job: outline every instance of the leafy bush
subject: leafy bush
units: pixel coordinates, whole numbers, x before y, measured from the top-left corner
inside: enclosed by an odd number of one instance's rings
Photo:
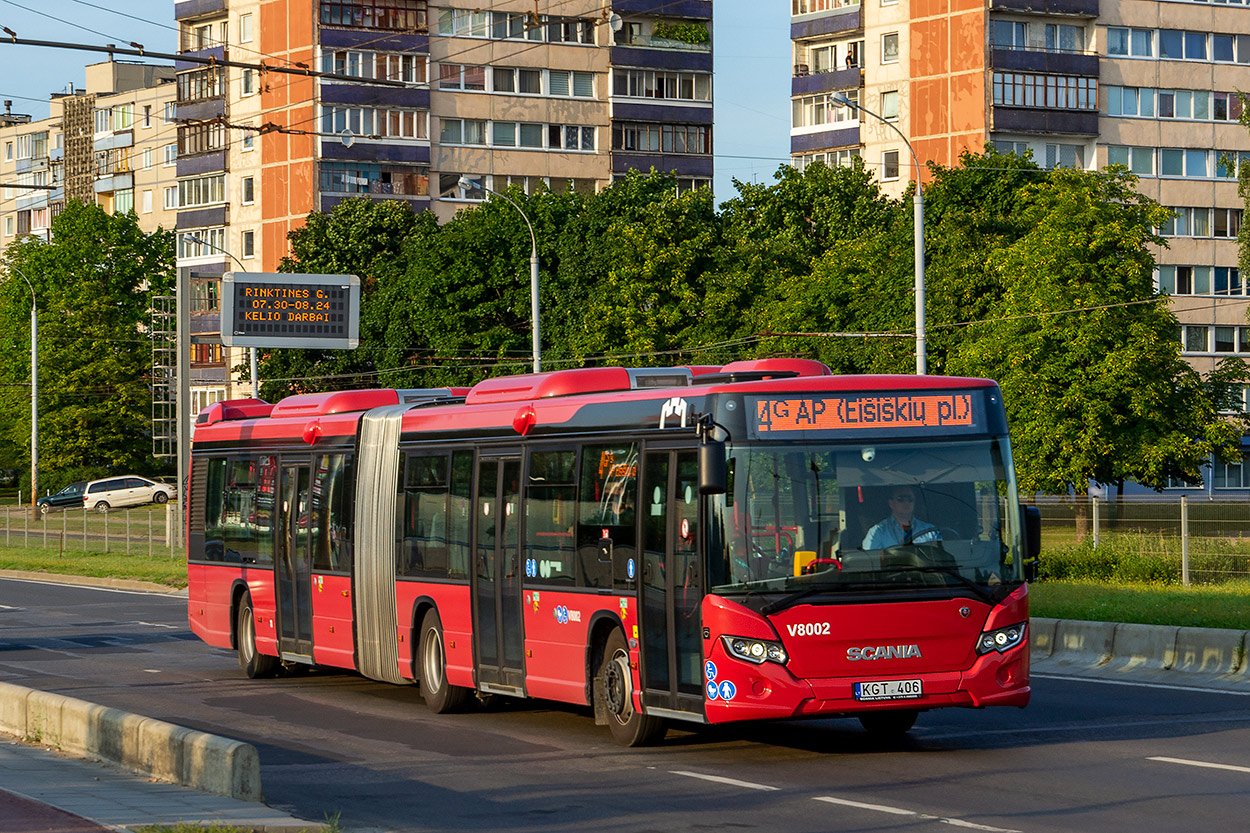
[[[703,24],[691,22],[687,23],[680,23],[661,21],[654,26],[653,37],[693,44],[703,44],[708,42],[710,37],[706,28]]]
[[[1182,560],[1179,540],[1173,536],[1145,534],[1104,535],[1096,548],[1089,539],[1077,544],[1056,547],[1043,552],[1040,565],[1040,578],[1045,580],[1126,584],[1177,585],[1182,584]],[[1192,584],[1215,584],[1245,578],[1250,567],[1250,545],[1228,539],[1192,538],[1189,569]]]

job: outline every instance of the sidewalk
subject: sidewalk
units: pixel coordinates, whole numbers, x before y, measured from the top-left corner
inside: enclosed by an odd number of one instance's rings
[[[291,833],[321,831],[321,823],[297,819],[261,804],[241,801],[131,775],[113,767],[72,758],[44,748],[26,745],[0,734],[0,833],[103,833],[111,828],[133,829],[154,824],[170,825],[180,822],[229,825],[271,833]]]

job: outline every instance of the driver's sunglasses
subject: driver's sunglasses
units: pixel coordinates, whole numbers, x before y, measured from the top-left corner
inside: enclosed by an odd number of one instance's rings
[[[908,494],[904,495],[897,495],[892,497],[892,500],[899,502],[915,502],[915,496]]]

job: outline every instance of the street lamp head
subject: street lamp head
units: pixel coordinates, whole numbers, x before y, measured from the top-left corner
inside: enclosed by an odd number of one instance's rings
[[[851,101],[844,93],[833,93],[830,97],[833,102],[840,105],[850,107],[857,107],[856,103]]]
[[[458,179],[458,184],[461,189],[465,191],[484,190],[483,186],[479,182],[463,175]]]

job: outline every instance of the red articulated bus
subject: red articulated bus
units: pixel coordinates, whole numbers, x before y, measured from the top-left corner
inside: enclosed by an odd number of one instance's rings
[[[670,721],[717,723],[761,719],[855,716],[872,732],[905,733],[921,711],[950,706],[1025,705],[1030,697],[1027,586],[1039,550],[1037,512],[1018,503],[1001,390],[987,380],[912,376],[835,376],[818,361],[769,358],[715,367],[577,369],[486,380],[470,389],[369,390],[293,396],[273,405],[250,399],[216,403],[200,415],[194,437],[188,507],[189,617],[192,630],[210,645],[235,649],[249,677],[267,676],[292,663],[334,666],[393,683],[418,683],[429,708],[441,713],[464,707],[473,694],[532,697],[590,706],[619,742],[632,746],[658,740]]]

